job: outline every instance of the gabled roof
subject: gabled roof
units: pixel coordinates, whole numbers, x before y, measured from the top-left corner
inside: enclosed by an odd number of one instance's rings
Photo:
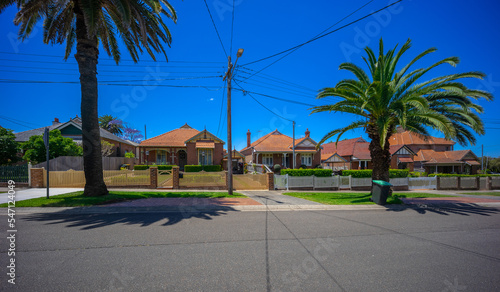
[[[155,137],[145,140],[140,143],[140,146],[147,146],[178,147],[185,147],[185,141],[191,138],[200,133],[201,132],[191,127],[186,123],[185,125],[177,129],[175,129]]]
[[[28,141],[31,136],[36,135],[43,135],[46,127],[45,127],[35,129],[21,132],[15,134],[17,142],[23,142]],[[61,130],[72,125],[81,131],[82,130],[81,119],[77,117],[68,121],[64,123],[58,123],[47,127],[51,131],[55,129]],[[100,128],[100,134],[101,138],[103,138],[115,141],[121,143],[130,144],[128,145],[136,146],[137,144],[133,142],[123,139],[115,135],[104,129]]]
[[[446,151],[435,151],[431,149],[423,149],[418,151],[417,155],[414,160],[426,163],[435,164],[458,163],[464,162],[470,160],[478,160],[477,156],[470,150]]]
[[[145,140],[140,143],[140,146],[147,146],[170,147],[185,147],[186,143],[194,140],[201,140],[205,138],[208,140],[213,140],[217,142],[223,143],[225,142],[217,137],[206,130],[201,131],[201,132],[191,127],[186,123],[186,124],[179,128],[170,131],[155,137]]]
[[[393,155],[397,152],[403,148],[404,149],[410,153],[412,155],[416,155],[416,153],[407,146],[405,145],[390,145],[390,150],[389,150],[391,155]]]
[[[442,145],[451,146],[455,144],[455,142],[443,138],[431,137],[433,136],[425,137],[408,131],[404,131],[400,128],[398,128],[397,133],[393,134],[389,139],[390,145]]]
[[[321,162],[328,162],[326,161],[332,159],[332,157],[337,157],[339,161],[346,162],[348,161],[336,153],[325,153],[327,154],[322,153],[321,156]]]
[[[237,150],[233,150],[232,153],[232,158],[245,158],[245,156],[238,151]],[[223,151],[223,158],[227,159],[228,155],[227,151],[225,148]]]
[[[343,157],[349,156],[353,156],[353,157],[358,159],[363,160],[371,159],[369,148],[369,143],[365,140],[360,137],[356,138],[339,141],[337,145],[333,142],[327,143],[322,145],[323,149],[322,153],[336,153]]]
[[[290,137],[281,133],[276,129],[276,130],[264,136],[253,142],[250,146],[243,149],[240,152],[253,148],[256,152],[291,152],[293,149],[293,138]],[[314,148],[317,143],[310,138],[300,138],[295,140],[296,151],[316,151],[316,149],[300,149],[299,144],[308,141],[314,144]]]

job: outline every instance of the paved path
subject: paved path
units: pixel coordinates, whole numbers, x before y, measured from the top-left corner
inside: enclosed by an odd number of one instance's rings
[[[323,205],[323,204],[303,199],[285,195],[282,195],[282,191],[239,191],[239,192],[260,203],[263,205],[279,205],[283,206],[290,205]]]
[[[250,198],[148,198],[110,204],[104,205],[107,207],[143,207],[166,206],[171,206],[175,207],[180,206],[215,206],[213,205],[222,206],[233,206],[238,205],[240,206],[263,205]]]
[[[16,193],[15,194],[15,200],[18,201],[30,199],[35,198],[46,197],[46,188],[30,188],[26,189],[21,189],[19,190],[15,189]],[[49,196],[63,194],[78,191],[83,191],[83,188],[49,188]],[[8,197],[8,193],[0,193],[0,203],[6,203],[9,201]]]

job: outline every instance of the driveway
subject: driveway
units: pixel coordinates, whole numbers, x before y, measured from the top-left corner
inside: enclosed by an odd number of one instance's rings
[[[15,194],[15,200],[18,201],[30,199],[35,198],[46,197],[46,188],[30,188],[26,189],[15,189],[16,193]],[[63,194],[78,191],[83,191],[83,188],[49,188],[49,196]],[[8,193],[0,193],[0,204],[9,202]]]

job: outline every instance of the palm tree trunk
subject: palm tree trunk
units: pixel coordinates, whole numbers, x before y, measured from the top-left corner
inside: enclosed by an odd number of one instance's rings
[[[384,147],[382,147],[378,133],[372,126],[368,126],[367,131],[369,136],[371,140],[369,147],[373,167],[372,176],[372,180],[381,180],[389,182],[389,171],[391,160],[390,148],[389,139],[390,135],[387,135]]]
[[[99,126],[97,109],[98,105],[97,63],[98,57],[98,44],[96,36],[89,38],[82,11],[79,5],[79,1],[75,1],[74,11],[76,16],[77,52],[74,57],[78,63],[80,75],[81,93],[82,143],[83,141],[83,150],[84,170],[86,182],[84,192],[84,196],[98,196],[107,195],[108,191],[103,179],[103,173]]]

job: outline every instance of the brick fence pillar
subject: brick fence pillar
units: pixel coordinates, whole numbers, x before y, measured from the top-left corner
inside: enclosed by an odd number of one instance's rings
[[[492,177],[487,177],[486,185],[486,189],[488,190],[492,190]]]
[[[149,168],[150,174],[150,183],[149,188],[154,189],[156,189],[158,185],[158,168],[156,167],[151,167]]]
[[[267,184],[268,190],[274,190],[274,173],[272,172],[268,172],[267,175]]]
[[[480,176],[476,177],[476,186],[477,188],[475,189],[480,190],[480,177],[478,177]]]
[[[462,186],[461,185],[461,177],[457,177],[457,189],[460,190],[461,190]]]
[[[31,183],[30,187],[35,188],[40,188],[44,187],[43,182],[43,168],[31,168]]]
[[[179,186],[179,168],[178,166],[174,166],[172,169],[172,175],[173,185],[173,189],[177,189],[181,188]]]
[[[436,176],[436,190],[440,190],[441,188],[440,181],[440,177],[438,176]]]

